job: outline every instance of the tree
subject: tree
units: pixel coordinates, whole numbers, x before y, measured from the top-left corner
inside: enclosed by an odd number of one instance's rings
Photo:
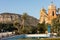
[[[27,18],[27,13],[23,13],[22,18],[22,24],[24,30],[25,21]]]
[[[0,33],[2,29],[3,29],[2,24],[1,22],[0,25]]]
[[[47,23],[46,25],[44,21],[43,23],[38,23],[37,26],[37,31],[39,31],[39,33],[45,33],[45,32],[47,29]]]
[[[59,15],[60,12],[60,8],[59,7],[56,11],[57,11]]]
[[[56,16],[58,17],[54,19],[53,18],[51,27],[53,30],[51,31],[56,32],[58,32],[58,29],[60,25],[60,23],[59,19],[60,21],[59,16]]]
[[[20,34],[21,32],[20,33],[21,29],[20,30],[21,27],[19,19],[16,19],[13,23],[14,27],[18,29],[17,30],[16,32]]]
[[[23,13],[23,15],[21,17],[22,18],[22,23],[20,24],[20,20],[19,19],[16,19],[13,24],[14,24],[14,26],[18,29],[18,32],[19,34],[23,34],[28,32],[26,32],[27,31],[25,26],[25,21],[27,19],[27,13]],[[22,24],[22,25],[21,25]]]

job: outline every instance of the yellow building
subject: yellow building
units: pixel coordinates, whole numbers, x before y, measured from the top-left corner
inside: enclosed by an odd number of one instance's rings
[[[56,10],[56,6],[53,4],[52,4],[48,6],[48,12],[46,12],[46,11],[43,7],[40,11],[40,18],[39,21],[40,19],[39,23],[43,23],[45,20],[45,23],[51,24],[52,19],[57,18]]]

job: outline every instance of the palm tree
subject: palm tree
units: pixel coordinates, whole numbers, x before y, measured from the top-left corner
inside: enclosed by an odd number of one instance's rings
[[[22,18],[22,24],[24,30],[25,21],[27,18],[27,13],[23,13]]]

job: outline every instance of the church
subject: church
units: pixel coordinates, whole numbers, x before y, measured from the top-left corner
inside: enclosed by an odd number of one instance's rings
[[[46,11],[43,7],[40,11],[40,14],[39,23],[43,23],[45,20],[45,23],[51,24],[53,19],[56,18],[58,18],[56,17],[60,15],[56,13],[58,12],[55,10],[57,10],[56,6],[52,3],[48,6],[48,11],[46,13]]]

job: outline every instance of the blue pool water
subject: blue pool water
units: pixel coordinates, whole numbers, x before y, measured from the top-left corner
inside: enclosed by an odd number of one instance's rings
[[[7,37],[9,38],[4,38],[0,39],[1,40],[37,40],[37,38],[27,38],[23,35],[24,36],[18,35],[17,36]]]
[[[24,38],[26,36],[22,35],[19,35],[10,37],[4,38],[0,39],[2,40],[16,40],[20,38]]]

